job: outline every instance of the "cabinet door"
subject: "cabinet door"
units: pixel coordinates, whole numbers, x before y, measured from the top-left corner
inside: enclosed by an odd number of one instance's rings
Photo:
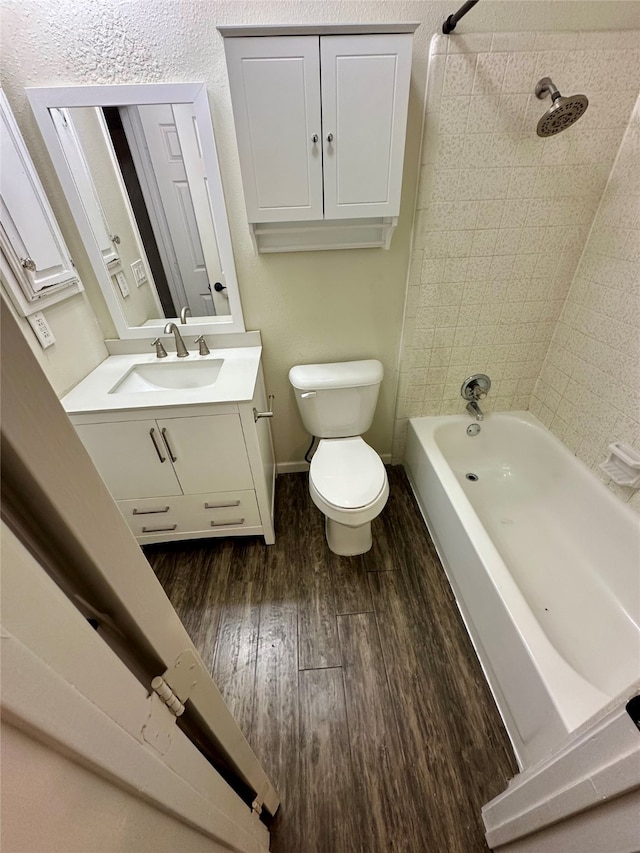
[[[155,420],[79,425],[75,428],[114,499],[118,500],[183,494],[160,433],[159,427]]]
[[[225,40],[225,46],[245,197],[249,222],[267,222],[323,219],[322,151],[320,99],[319,36],[231,38]]]
[[[250,489],[254,487],[240,420],[237,414],[220,415],[158,420],[158,426],[167,451],[170,455],[184,493],[193,494]]]
[[[349,36],[321,36],[323,142],[324,152],[324,202],[326,219],[391,216],[399,215],[411,62],[412,34],[381,34]]]
[[[4,95],[0,91],[0,158],[2,165],[0,172],[0,202],[2,225],[0,244],[21,290],[12,294],[21,313],[27,315],[83,289],[81,285],[48,201]]]

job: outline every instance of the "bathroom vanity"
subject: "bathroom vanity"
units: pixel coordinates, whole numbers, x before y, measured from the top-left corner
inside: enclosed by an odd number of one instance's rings
[[[163,360],[147,354],[111,355],[61,401],[101,476],[138,541],[144,543],[193,538],[245,535],[263,535],[267,544],[274,544],[273,505],[275,468],[267,408],[267,399],[260,364],[261,346],[213,348],[207,357],[192,352],[188,358],[178,359],[173,353]],[[259,333],[247,333],[243,338],[259,340]]]
[[[273,506],[275,468],[266,392],[260,362],[261,334],[245,330],[206,87],[199,83],[44,88],[28,90],[30,102],[76,223],[89,262],[119,339],[106,341],[110,354],[60,401],[139,543],[235,535],[262,535],[268,545],[274,543]],[[117,158],[125,134],[145,204],[133,205],[139,194],[132,189],[130,166]],[[174,215],[176,208],[184,212],[182,230]],[[165,166],[167,159],[175,165],[179,159],[178,172]]]

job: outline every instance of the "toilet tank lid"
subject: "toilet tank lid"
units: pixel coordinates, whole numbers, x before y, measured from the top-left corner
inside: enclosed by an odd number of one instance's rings
[[[294,388],[303,391],[376,385],[380,383],[383,377],[383,366],[380,361],[373,359],[334,363],[300,365],[292,367],[289,373],[289,381]]]

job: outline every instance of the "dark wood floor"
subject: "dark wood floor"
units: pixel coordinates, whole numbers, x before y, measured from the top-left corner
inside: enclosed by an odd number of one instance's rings
[[[401,467],[389,468],[391,492],[387,507],[373,525],[374,546],[368,554],[351,558],[336,557],[326,547],[322,516],[309,499],[306,475],[295,474],[278,477],[276,497],[276,546],[266,546],[258,539],[213,539],[146,547],[145,553],[232,711],[280,793],[282,805],[272,826],[272,851],[279,853],[466,853],[486,852],[480,806],[503,790],[517,768],[506,735],[438,559]]]

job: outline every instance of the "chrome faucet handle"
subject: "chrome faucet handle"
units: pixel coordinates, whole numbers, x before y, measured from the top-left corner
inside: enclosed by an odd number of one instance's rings
[[[156,354],[157,358],[163,358],[167,357],[167,353],[164,347],[162,342],[158,336],[152,343],[151,346],[156,346]]]
[[[484,399],[487,395],[491,387],[491,380],[486,374],[474,374],[465,379],[461,387],[461,395],[465,400],[474,401]]]
[[[200,335],[200,336],[196,338],[194,342],[199,345],[199,356],[205,356],[210,354],[210,351],[205,340],[204,335]]]
[[[191,309],[187,306],[182,306],[180,313],[180,324],[187,324],[187,316],[192,316]]]

